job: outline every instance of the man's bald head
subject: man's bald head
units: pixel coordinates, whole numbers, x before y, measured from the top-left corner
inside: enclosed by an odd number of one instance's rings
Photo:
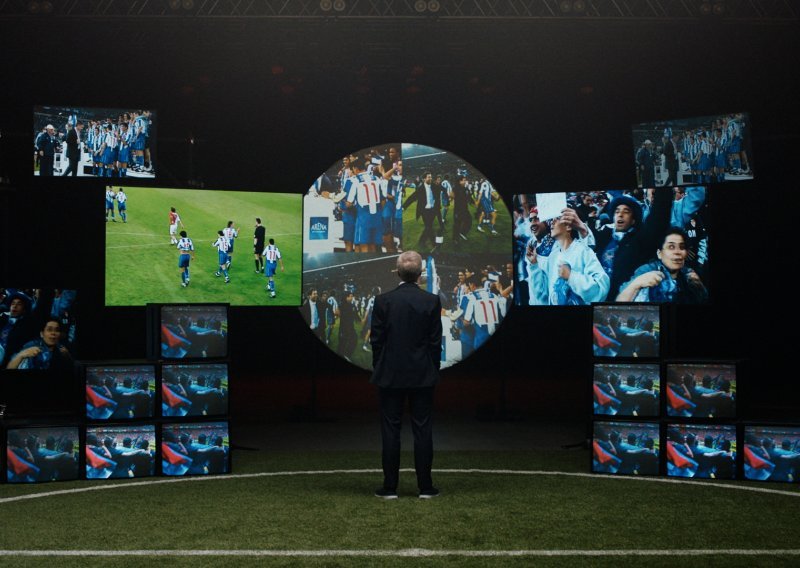
[[[418,252],[412,251],[405,251],[397,258],[397,272],[401,280],[408,283],[414,283],[419,279],[422,269],[422,259]]]

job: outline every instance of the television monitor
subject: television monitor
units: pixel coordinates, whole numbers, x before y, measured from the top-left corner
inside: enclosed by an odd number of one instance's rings
[[[643,363],[626,363],[616,364],[596,363],[594,367],[593,386],[593,411],[595,415],[644,417],[658,417],[660,409],[660,368],[659,364]]]
[[[227,421],[221,422],[171,423],[162,425],[161,449],[162,461],[162,473],[168,476],[207,475],[229,473],[231,468],[230,455],[229,426]]]
[[[228,355],[228,304],[150,304],[148,308],[148,359],[179,360],[225,359]]]
[[[619,475],[658,475],[659,471],[660,436],[660,424],[651,422],[638,422],[594,421],[592,448],[592,472]]]
[[[105,306],[143,306],[149,303],[225,303],[238,306],[296,306],[300,305],[302,249],[302,196],[298,194],[210,189],[132,187],[115,184],[106,188]],[[220,251],[225,247],[218,232],[222,230],[229,250]],[[269,248],[271,239],[278,252]],[[273,268],[275,272],[270,277],[265,273]],[[119,211],[121,202],[125,204],[125,210]],[[265,256],[276,257],[272,262]]]
[[[86,418],[90,420],[120,420],[149,418],[154,415],[154,403],[156,388],[155,365],[121,364],[91,364],[84,367],[86,404]]]
[[[199,364],[164,364],[161,369],[161,402],[162,416],[167,417],[198,416],[218,416],[227,414],[229,406],[229,377],[227,364],[203,363]]]
[[[12,483],[33,483],[53,481],[73,480],[78,478],[79,446],[79,430],[77,426],[48,426],[50,427],[9,428],[7,432],[6,462],[7,466],[7,482]]]
[[[744,478],[748,480],[796,483],[800,482],[800,426],[745,425],[744,429],[743,466]]]
[[[599,358],[658,358],[660,353],[661,322],[659,306],[642,304],[607,304],[593,306],[593,355]]]
[[[595,190],[514,195],[513,200],[514,231],[513,242],[514,265],[516,270],[514,300],[517,305],[542,306],[575,306],[606,302],[704,304],[708,302],[710,285],[707,188],[699,185],[687,187],[665,187],[646,191]],[[620,248],[615,237],[623,234]]]
[[[669,424],[666,428],[666,467],[667,475],[672,477],[718,479],[736,479],[737,437],[735,425],[679,424]]]
[[[717,183],[753,180],[753,160],[751,140],[751,124],[749,114],[744,111],[687,118],[669,119],[632,125],[632,136],[637,186],[645,188],[676,185],[689,185],[701,183]]]
[[[709,363],[669,363],[666,367],[666,381],[664,397],[667,416],[687,418],[732,418],[736,416],[736,403],[737,391],[736,368],[735,364]]]
[[[155,179],[156,146],[156,114],[152,109],[45,106],[36,106],[33,111],[34,175],[43,177],[69,175],[82,177],[125,178]]]
[[[41,370],[68,373],[73,371],[76,352],[77,326],[76,314],[77,308],[77,294],[75,290],[45,288],[10,288],[0,287],[0,360],[3,368],[10,370]]]
[[[154,475],[156,450],[155,425],[151,424],[111,425],[103,425],[87,426],[85,451],[86,479],[135,478]]]

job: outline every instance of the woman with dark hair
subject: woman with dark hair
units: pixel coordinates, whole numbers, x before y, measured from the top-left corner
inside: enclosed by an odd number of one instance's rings
[[[636,269],[631,280],[622,285],[616,300],[622,302],[673,303],[696,304],[705,303],[708,298],[708,292],[697,273],[686,265],[688,254],[688,236],[681,228],[671,227],[664,236],[660,247],[656,252],[657,258]]]

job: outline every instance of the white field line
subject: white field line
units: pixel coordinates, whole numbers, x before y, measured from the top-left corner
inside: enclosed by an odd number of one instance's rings
[[[0,550],[0,556],[48,557],[142,557],[157,556],[190,557],[227,556],[244,557],[409,557],[413,558],[428,557],[602,557],[660,556],[681,557],[714,556],[800,556],[800,549],[631,549],[609,550],[437,550],[413,548],[393,550],[374,549],[354,550],[330,549],[324,550],[256,550],[251,549],[215,550]]]
[[[248,474],[236,474],[195,477],[160,478],[140,481],[115,483],[24,494],[0,499],[0,505],[32,499],[99,491],[175,483],[205,482],[268,477],[281,477],[327,475],[370,474],[382,473],[382,469],[336,469],[332,470],[312,470],[263,472]],[[433,469],[435,474],[475,474],[531,476],[554,476],[588,478],[597,480],[636,481],[654,483],[662,483],[699,486],[709,488],[744,491],[788,497],[800,498],[800,492],[758,487],[747,485],[653,477],[616,476],[569,472],[524,470],[472,469]],[[402,468],[401,472],[413,472],[413,468]]]

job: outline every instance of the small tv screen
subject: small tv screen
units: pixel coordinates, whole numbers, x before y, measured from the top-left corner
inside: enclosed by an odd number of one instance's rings
[[[86,417],[91,420],[120,420],[148,418],[153,416],[156,385],[154,365],[110,365],[88,365],[85,369]]]
[[[156,114],[152,109],[134,108],[115,108],[36,106],[33,112],[34,160],[34,176],[61,176],[153,179],[155,175],[156,145]]]
[[[124,186],[115,184],[106,188],[105,199],[105,305],[110,306],[143,306],[150,303],[225,303],[238,306],[298,306],[300,302],[302,271],[302,196],[298,194],[218,189],[196,189]]]
[[[707,188],[699,185],[687,187],[664,187],[646,190],[597,190],[514,195],[513,199],[514,219],[513,255],[516,275],[514,297],[516,305],[543,306],[576,306],[606,302],[704,304],[708,302],[710,285]]]
[[[628,363],[624,364],[594,364],[593,395],[594,415],[646,417],[655,417],[659,416],[660,376],[660,368],[658,364],[651,364]]]
[[[156,346],[156,351],[150,353],[151,358],[161,358],[166,360],[185,359],[220,359],[228,357],[228,306],[221,304],[195,304],[187,305],[180,304],[176,305],[154,305],[149,309],[156,310],[157,321],[153,322],[151,314],[150,333],[157,332],[150,344],[151,349]]]
[[[229,397],[229,380],[227,364],[207,364],[163,365],[161,374],[162,378],[161,390],[162,410],[162,416],[167,417],[194,416],[207,416],[224,415],[228,413]]]
[[[736,366],[731,364],[717,364],[671,363],[666,366],[666,389],[665,396],[667,415],[671,417],[716,418],[731,418],[736,416]]]
[[[10,288],[0,287],[0,360],[3,368],[11,370],[45,370],[57,372],[71,372],[74,366],[77,325],[76,319],[77,301],[77,294],[76,290],[29,288]]]
[[[86,444],[85,451],[87,479],[132,478],[150,476],[154,475],[156,446],[155,425],[150,424],[114,425],[88,426],[86,430]]]
[[[162,430],[161,451],[162,455],[162,474],[169,476],[202,475],[230,473],[230,447],[228,422],[206,422],[198,423],[162,424]]]
[[[796,483],[800,482],[800,426],[769,426],[747,425],[744,429],[744,439],[743,458],[744,478],[748,480]]]
[[[650,188],[664,186],[716,183],[753,180],[753,163],[750,116],[745,111],[688,118],[672,119],[636,124],[632,128],[637,187]]]
[[[716,479],[734,479],[736,475],[736,465],[737,443],[736,427],[732,425],[670,424],[667,428],[666,453],[667,475],[674,477]]]
[[[78,478],[79,436],[78,426],[61,426],[59,427],[15,428],[7,430],[7,482],[12,483],[33,483],[53,481],[74,480]]]
[[[659,475],[660,432],[658,423],[640,422],[613,422],[595,421],[592,444],[593,451],[592,460],[592,471],[596,473],[605,473],[617,475]]]
[[[595,305],[593,309],[593,352],[595,357],[604,358],[657,358],[660,353],[660,306],[648,305]]]

